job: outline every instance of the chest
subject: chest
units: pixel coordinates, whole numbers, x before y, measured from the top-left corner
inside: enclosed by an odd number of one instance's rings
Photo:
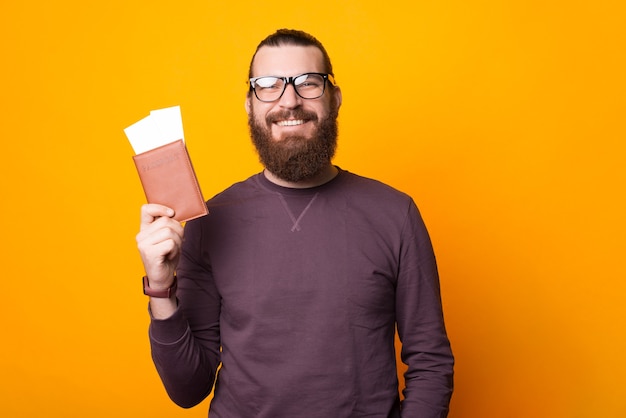
[[[349,323],[374,328],[394,320],[395,281],[398,269],[399,233],[381,222],[362,208],[353,208],[348,201],[331,201],[314,195],[303,198],[292,199],[276,196],[273,201],[260,203],[244,213],[233,213],[217,230],[210,249],[211,268],[216,286],[222,298],[222,313],[233,321],[243,324],[288,317],[306,322],[315,321],[336,321],[341,318]]]

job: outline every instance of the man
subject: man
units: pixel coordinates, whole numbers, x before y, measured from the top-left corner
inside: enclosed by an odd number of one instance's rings
[[[250,65],[250,89],[246,101],[251,136],[265,169],[241,183],[237,183],[208,201],[210,215],[188,222],[184,228],[172,218],[173,210],[155,204],[143,206],[137,242],[147,275],[151,317],[150,336],[153,359],[170,398],[182,407],[194,406],[215,390],[209,413],[212,418],[446,417],[452,389],[453,359],[444,325],[436,264],[428,234],[412,198],[378,182],[349,173],[331,164],[336,145],[338,111],[342,101],[341,89],[335,84],[331,63],[323,46],[313,37],[301,31],[279,30],[260,43]],[[402,343],[402,360],[408,365],[403,403],[399,397],[394,344],[396,327]]]

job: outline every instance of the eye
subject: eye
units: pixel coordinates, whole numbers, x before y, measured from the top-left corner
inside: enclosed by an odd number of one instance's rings
[[[299,88],[314,89],[319,88],[323,85],[324,79],[320,76],[316,74],[304,74],[294,79],[294,84]]]
[[[277,77],[262,77],[254,80],[255,88],[266,90],[277,89],[282,88],[283,80]]]

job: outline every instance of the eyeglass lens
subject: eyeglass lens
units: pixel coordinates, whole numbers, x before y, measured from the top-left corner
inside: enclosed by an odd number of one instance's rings
[[[324,76],[319,74],[303,74],[294,78],[285,78],[269,76],[255,79],[253,85],[255,93],[258,99],[262,101],[273,101],[277,100],[282,96],[287,84],[292,84],[296,90],[297,94],[306,99],[314,99],[322,96],[324,92],[325,82]]]

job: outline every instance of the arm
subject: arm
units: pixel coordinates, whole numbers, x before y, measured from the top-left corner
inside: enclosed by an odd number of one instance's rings
[[[170,287],[176,270],[178,278],[178,289],[175,296],[169,299],[151,298],[149,303],[151,318],[149,333],[153,360],[170,398],[178,405],[184,407],[191,407],[202,401],[212,390],[219,358],[219,329],[216,325],[219,317],[219,300],[203,297],[207,292],[197,288],[198,282],[206,279],[207,273],[202,267],[194,267],[194,251],[199,248],[198,234],[188,233],[189,222],[185,228],[185,239],[183,245],[183,229],[180,223],[171,218],[174,212],[160,205],[143,205],[142,210],[142,221],[137,240],[143,263],[152,288],[161,289]]]
[[[137,236],[137,245],[151,288],[158,290],[169,288],[172,284],[180,255],[180,248],[183,238],[183,228],[180,223],[172,218],[174,211],[162,205],[149,204],[141,206],[141,222]],[[174,294],[170,299],[150,298],[150,308],[154,317],[163,319],[172,315],[176,309],[176,298]]]
[[[403,234],[402,250],[396,297],[396,311],[398,331],[402,345],[401,358],[408,368],[405,374],[405,387],[401,413],[403,418],[443,418],[447,416],[453,388],[453,369],[454,361],[444,324],[437,267],[429,236],[417,209],[412,202]]]

